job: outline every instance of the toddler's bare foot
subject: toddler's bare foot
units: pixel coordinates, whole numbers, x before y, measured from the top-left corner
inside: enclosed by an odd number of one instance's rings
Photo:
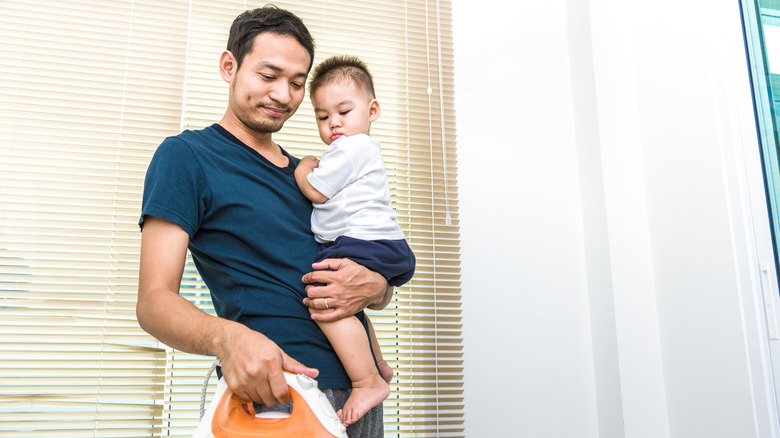
[[[391,381],[394,373],[392,368],[390,366],[384,359],[378,362],[379,371],[382,378],[389,384]]]
[[[351,393],[344,406],[337,414],[340,418],[342,423],[346,426],[355,422],[359,419],[370,409],[380,404],[389,394],[389,384],[378,374],[370,378],[357,382],[353,382],[353,387]]]

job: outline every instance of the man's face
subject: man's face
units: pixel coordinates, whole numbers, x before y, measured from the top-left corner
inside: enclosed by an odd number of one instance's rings
[[[305,85],[310,65],[310,54],[295,38],[272,33],[266,31],[255,38],[253,50],[246,55],[239,70],[235,72],[231,85],[229,105],[236,117],[250,129],[259,133],[272,133],[281,129],[285,121],[294,114],[305,96]]]

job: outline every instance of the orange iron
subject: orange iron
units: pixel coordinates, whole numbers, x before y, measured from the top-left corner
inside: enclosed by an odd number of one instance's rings
[[[242,400],[229,389],[223,378],[219,380],[214,397],[194,433],[193,438],[290,438],[296,437],[329,438],[347,438],[346,429],[341,423],[333,408],[327,398],[319,389],[316,380],[301,374],[284,373],[292,399],[292,414],[273,412],[257,414],[252,403]]]

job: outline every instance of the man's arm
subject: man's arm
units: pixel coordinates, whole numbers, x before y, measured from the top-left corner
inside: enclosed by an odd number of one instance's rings
[[[318,269],[304,275],[302,281],[308,285],[306,289],[307,295],[303,303],[308,306],[314,320],[324,322],[335,321],[352,315],[366,308],[381,310],[389,304],[394,289],[382,275],[348,259],[327,259],[312,265],[313,269]],[[316,286],[312,283],[320,283],[324,286]]]
[[[142,233],[138,296],[136,312],[139,323],[143,329],[168,346],[191,353],[218,357],[228,386],[241,398],[270,406],[278,402],[288,403],[290,398],[282,370],[305,374],[316,378],[317,370],[305,367],[285,354],[276,344],[260,333],[252,330],[241,324],[206,314],[178,293],[185,261],[189,236],[179,225],[156,217],[146,216]]]
[[[318,204],[322,204],[329,199],[310,184],[307,177],[319,164],[319,160],[313,156],[305,156],[300,161],[294,172],[294,176],[297,184],[301,192],[311,201]]]

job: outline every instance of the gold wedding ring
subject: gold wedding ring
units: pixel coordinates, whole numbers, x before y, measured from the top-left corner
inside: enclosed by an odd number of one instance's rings
[[[325,303],[325,309],[329,309],[327,298],[323,298]]]

